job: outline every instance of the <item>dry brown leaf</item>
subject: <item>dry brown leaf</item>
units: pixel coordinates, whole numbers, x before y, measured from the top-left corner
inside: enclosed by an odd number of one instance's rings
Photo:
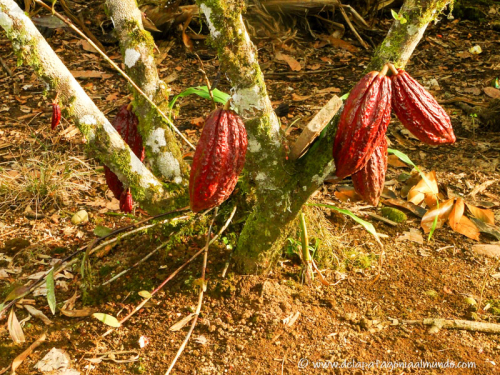
[[[174,331],[178,331],[182,329],[185,326],[194,318],[195,314],[193,313],[191,313],[170,327],[169,330]]]
[[[295,101],[303,101],[308,99],[312,97],[310,95],[308,96],[301,96],[297,94],[293,93],[292,94],[292,100]]]
[[[422,219],[421,223],[421,227],[423,228],[425,233],[429,233],[433,225],[434,219],[435,221],[436,216],[438,217],[437,222],[436,229],[442,227],[447,220],[452,209],[454,201],[452,198],[446,201],[439,204],[439,208],[437,207],[430,210],[426,213]]]
[[[15,358],[13,362],[12,363],[11,369],[13,374],[15,374],[15,371],[30,354],[43,342],[44,342],[46,337],[46,333],[43,333],[36,341],[31,344],[28,348]]]
[[[335,191],[334,194],[336,198],[343,202],[356,202],[361,200],[361,197],[354,190],[349,190]]]
[[[84,317],[92,315],[96,310],[92,308],[88,307],[87,307],[80,310],[72,310],[60,309],[60,312],[64,315],[68,317]]]
[[[475,206],[470,203],[466,202],[467,206],[473,216],[478,219],[488,224],[495,225],[494,218],[494,212],[488,209],[482,209]]]
[[[100,71],[80,70],[72,70],[71,73],[75,78],[100,78],[105,79],[113,77],[113,74],[105,73]]]
[[[278,60],[284,61],[288,64],[292,71],[300,71],[302,68],[300,64],[296,59],[289,55],[283,54],[282,52],[278,51],[274,57]]]
[[[41,320],[44,324],[49,325],[50,325],[54,323],[41,311],[32,306],[28,305],[24,305],[24,308],[33,316]]]
[[[10,335],[15,344],[17,344],[25,342],[25,337],[21,326],[14,311],[14,308],[12,308],[9,315],[7,324]]]
[[[388,165],[397,168],[403,168],[408,167],[408,165],[400,160],[396,155],[389,155],[388,158]]]
[[[81,40],[80,42],[83,49],[86,51],[94,53],[97,53],[97,51],[90,43],[85,40]]]
[[[479,241],[479,237],[480,233],[479,230],[476,225],[465,216],[462,216],[457,226],[454,230],[459,233],[464,235],[472,239]]]
[[[408,193],[407,201],[418,205],[428,196],[434,197],[439,193],[436,176],[436,172],[434,171],[425,174],[426,179],[421,179],[416,185],[412,187]],[[435,202],[435,199],[430,198],[431,201],[429,203]]]
[[[456,229],[464,212],[464,202],[462,198],[458,198],[451,212],[450,213],[449,219],[448,221],[451,228],[456,231]]]
[[[335,38],[330,35],[322,34],[318,35],[322,40],[326,41],[332,45],[346,50],[350,52],[354,53],[358,51],[358,48],[351,44],[341,39]],[[317,48],[319,47],[314,47]]]
[[[485,94],[495,99],[500,99],[500,90],[493,87],[486,87],[482,90],[484,90]]]
[[[472,246],[472,250],[477,253],[491,257],[499,257],[500,255],[500,245],[494,244],[478,244]]]
[[[192,18],[192,14],[189,14],[188,18],[186,20],[183,25],[182,30],[182,39],[185,46],[189,51],[193,51],[194,46],[192,41],[190,37],[186,34],[186,30]]]

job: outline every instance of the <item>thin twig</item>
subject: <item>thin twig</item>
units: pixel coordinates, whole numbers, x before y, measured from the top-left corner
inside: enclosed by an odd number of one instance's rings
[[[363,47],[367,50],[369,49],[369,47],[366,43],[361,37],[356,30],[354,26],[351,22],[344,9],[341,3],[339,8],[341,12],[343,17],[353,33]]]
[[[160,290],[181,271],[195,259],[201,254],[205,251],[205,247],[197,252],[183,264],[178,268],[163,281],[156,289],[152,291],[150,297],[146,298],[132,311],[119,322],[120,326],[134,315]],[[226,230],[233,218],[236,211],[236,206],[235,206],[230,216],[224,225],[214,238],[209,242],[209,246],[210,245],[215,242],[220,235]],[[104,337],[113,332],[115,328],[111,328],[101,336]]]
[[[127,273],[134,268],[145,262],[149,258],[160,250],[168,245],[168,241],[157,247],[156,247],[156,248],[140,260],[125,270],[124,270],[107,281],[102,284],[102,286],[104,286],[114,281],[120,277]],[[149,227],[168,221],[169,220],[165,220],[165,221],[148,226]],[[188,218],[188,216],[184,216],[176,219],[180,220],[181,219]],[[140,228],[138,228],[144,230],[144,227]]]
[[[13,73],[12,72],[4,60],[0,57],[0,63],[4,69],[7,74],[11,77],[13,76]]]
[[[129,76],[100,49],[97,45],[82,32],[70,21],[64,16],[57,12],[53,14],[64,22],[73,30],[79,35],[85,39],[104,59],[126,79],[138,93],[146,99],[146,100],[162,117],[183,140],[194,150],[195,146],[191,144],[183,134],[177,129],[173,123],[168,117],[139,87]],[[47,9],[51,10],[51,7],[45,4],[40,0],[33,0],[37,3]]]
[[[177,352],[171,364],[166,373],[166,375],[169,375],[175,364],[182,353],[195,327],[201,310],[203,299],[204,293],[206,290],[206,280],[205,276],[208,256],[208,250],[210,243],[210,237],[213,225],[218,212],[218,206],[214,213],[214,215],[207,234],[207,239],[206,244],[204,250],[204,255],[202,268],[201,283],[199,296],[198,303],[194,317],[189,330],[183,342]]]
[[[207,88],[212,101],[213,107],[215,109],[216,109],[217,105],[214,99],[212,90],[209,78],[208,77],[205,70],[204,71],[204,66],[202,61],[198,54],[196,52],[194,53],[198,60],[200,64],[200,66],[199,70],[203,75],[206,82]]]

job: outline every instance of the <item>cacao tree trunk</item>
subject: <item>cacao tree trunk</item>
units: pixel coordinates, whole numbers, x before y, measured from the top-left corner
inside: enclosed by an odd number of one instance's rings
[[[118,36],[126,72],[150,99],[165,113],[169,113],[168,104],[169,91],[166,83],[159,79],[154,58],[155,43],[151,35],[143,27],[141,13],[137,6],[135,0],[107,0],[106,4]],[[189,177],[189,167],[182,157],[181,146],[176,139],[172,130],[163,118],[147,101],[144,97],[131,87],[131,92],[134,96],[134,111],[139,120],[139,128],[145,147],[147,159],[152,168],[153,173],[171,183],[186,187]]]

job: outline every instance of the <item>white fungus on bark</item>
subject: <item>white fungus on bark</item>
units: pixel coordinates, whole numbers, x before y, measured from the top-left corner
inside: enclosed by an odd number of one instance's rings
[[[141,56],[140,52],[139,52],[134,49],[130,48],[125,51],[125,56],[124,61],[125,65],[129,68],[131,68],[134,66]]]
[[[212,9],[205,5],[206,4],[201,4],[200,9],[206,17],[207,23],[209,27],[211,35],[215,38],[219,36],[220,36],[220,32],[215,28],[211,19]]]
[[[158,129],[155,129],[150,133],[146,143],[147,146],[151,147],[151,150],[153,153],[157,153],[161,152],[161,147],[162,147],[167,145],[165,137],[165,129],[161,128],[156,128]]]

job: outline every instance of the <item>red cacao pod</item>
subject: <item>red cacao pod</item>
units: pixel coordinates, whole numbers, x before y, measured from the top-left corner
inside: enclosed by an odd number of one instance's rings
[[[131,109],[131,105],[123,105],[119,110],[112,124],[124,140],[129,146],[137,157],[142,161],[143,161],[145,157],[145,153],[143,145],[142,138],[138,130],[138,118]]]
[[[230,196],[236,185],[239,175],[243,169],[247,147],[247,134],[243,121],[234,111],[223,109],[216,109],[209,116],[206,121],[194,155],[190,176],[189,188],[191,209],[196,212],[220,205],[224,201]]]
[[[144,148],[142,143],[142,139],[137,128],[138,122],[138,118],[132,111],[130,105],[124,105],[119,110],[112,124],[137,157],[142,161],[144,160],[145,154]],[[110,189],[113,193],[116,199],[120,199],[120,208],[122,212],[128,213],[132,211],[133,201],[132,196],[129,189],[125,190],[122,182],[118,179],[117,175],[110,170],[107,166],[104,166],[105,176],[107,184]]]
[[[120,210],[123,212],[128,213],[132,212],[133,204],[133,199],[129,189],[125,190],[127,191],[123,191],[120,197]]]
[[[57,126],[59,123],[61,119],[61,110],[60,106],[56,103],[51,103],[52,107],[52,113],[51,126],[51,130],[54,130]]]
[[[385,135],[366,164],[362,169],[351,176],[355,191],[361,196],[363,200],[376,207],[383,192],[387,167],[387,149],[388,147]]]
[[[393,91],[392,105],[397,116],[403,125],[422,142],[433,145],[448,143],[454,143],[456,139],[453,130],[450,119],[445,111],[428,91],[424,88],[405,71],[399,69],[397,74],[391,77],[393,85]]]
[[[371,72],[364,76],[352,90],[346,102],[338,124],[333,150],[333,155],[336,167],[336,175],[342,179],[360,170],[367,163],[375,149],[385,135],[390,120],[391,106],[391,96],[392,92],[390,79],[385,75],[386,68],[381,73]]]

